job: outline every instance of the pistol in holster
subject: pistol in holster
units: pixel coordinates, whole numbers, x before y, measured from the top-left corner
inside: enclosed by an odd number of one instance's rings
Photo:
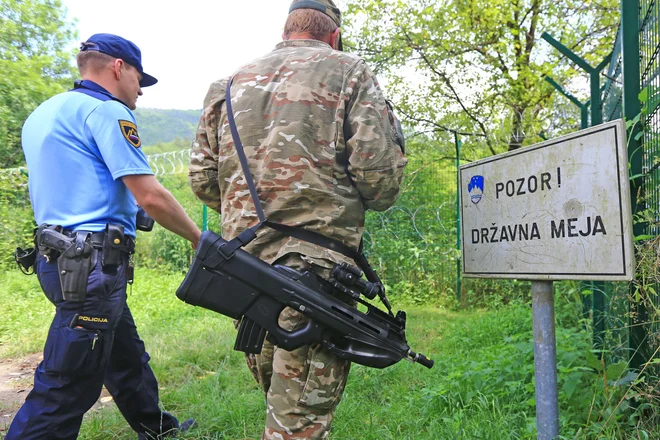
[[[97,251],[90,244],[90,232],[73,232],[68,235],[64,234],[61,227],[44,224],[39,227],[35,236],[36,243],[40,253],[46,257],[48,262],[56,257],[63,299],[68,301],[81,302],[85,300],[87,290],[88,278],[97,255]]]

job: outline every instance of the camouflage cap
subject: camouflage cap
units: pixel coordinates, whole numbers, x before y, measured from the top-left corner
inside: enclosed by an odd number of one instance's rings
[[[339,9],[332,0],[293,0],[288,13],[290,13],[298,9],[314,9],[323,13],[332,19],[339,28],[341,25],[341,13]]]

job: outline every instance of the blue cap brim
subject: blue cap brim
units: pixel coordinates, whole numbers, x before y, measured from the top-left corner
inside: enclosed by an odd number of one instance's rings
[[[152,76],[142,72],[142,79],[139,84],[141,88],[148,87],[154,85],[158,82],[158,80]]]

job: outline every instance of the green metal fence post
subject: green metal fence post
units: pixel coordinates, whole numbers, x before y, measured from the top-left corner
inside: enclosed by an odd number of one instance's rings
[[[594,329],[594,348],[598,350],[602,350],[604,346],[606,323],[605,323],[607,303],[606,305],[605,283],[601,281],[592,281],[592,305]],[[602,124],[603,120],[602,113],[602,104],[600,82],[600,73],[610,62],[612,55],[611,53],[595,68],[590,71],[591,107],[591,126]]]
[[[589,111],[589,107],[591,102],[591,100],[587,100],[581,108],[581,129],[585,129],[588,128]]]
[[[208,207],[205,205],[203,205],[203,218],[202,231],[204,231],[208,230]]]
[[[461,142],[456,131],[453,131],[454,136],[456,155],[456,179],[457,183],[456,200],[456,225],[457,235],[456,248],[459,254],[459,256],[456,261],[456,293],[457,299],[460,303],[461,291],[461,259],[460,255],[461,247],[461,232],[460,203],[460,176],[459,172],[460,162],[460,152]]]
[[[563,54],[578,65],[581,68],[590,75],[591,107],[591,127],[602,123],[602,111],[600,81],[600,72],[609,64],[612,57],[612,52],[596,67],[592,67],[587,61],[576,54],[559,42],[546,32],[544,32],[541,37]]]
[[[588,111],[591,100],[589,100],[585,103],[580,102],[576,97],[566,90],[560,85],[550,76],[545,76],[544,80],[553,86],[553,87],[567,98],[580,109],[581,121],[581,129],[588,128]]]
[[[591,101],[590,99],[583,103],[578,100],[574,95],[567,91],[552,78],[549,76],[545,76],[545,81],[552,85],[552,86],[566,97],[580,109],[581,121],[580,129],[584,129],[588,128],[589,124],[588,117],[589,119],[589,109]]]
[[[591,127],[602,123],[602,113],[600,81],[600,73],[609,63],[612,57],[612,52],[596,67],[592,67],[587,61],[576,54],[555,39],[546,32],[540,36],[590,75],[591,107]],[[593,314],[594,336],[594,344],[595,348],[600,350],[603,348],[603,344],[605,329],[605,302],[604,283],[599,281],[593,283]]]
[[[641,78],[640,71],[639,16],[639,0],[621,0],[621,11],[623,70],[623,115],[626,120],[631,121],[641,113],[641,107],[639,98]],[[647,321],[647,312],[642,304],[635,305],[630,301],[630,321],[629,344],[631,356],[629,365],[633,369],[639,369],[648,359],[648,353],[643,343],[647,334],[647,327],[640,324]],[[640,142],[635,138],[640,131],[640,124],[637,124],[629,130],[629,142],[628,149],[630,172],[631,176],[640,176],[631,180],[630,184],[632,211],[633,215],[643,208],[637,204],[638,193],[643,184],[643,157]],[[637,236],[644,233],[643,224],[633,224],[633,234]],[[630,287],[632,295],[634,287],[631,283]]]
[[[598,350],[602,350],[604,346],[605,333],[606,327],[605,323],[607,303],[606,305],[605,283],[601,281],[594,281],[593,284],[592,304],[594,329],[594,347]],[[612,55],[611,53],[595,68],[590,71],[591,105],[591,126],[602,124],[603,120],[602,113],[602,104],[600,82],[600,73],[610,62]]]
[[[602,113],[602,104],[600,82],[600,72],[610,63],[612,56],[611,52],[599,65],[590,71],[591,105],[591,126],[599,125],[603,122]]]

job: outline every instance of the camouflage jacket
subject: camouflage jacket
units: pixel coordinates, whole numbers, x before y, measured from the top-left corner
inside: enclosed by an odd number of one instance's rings
[[[313,40],[290,40],[278,44],[274,51],[238,70],[234,76],[231,93],[235,121],[266,217],[271,221],[309,229],[357,248],[363,233],[366,209],[385,210],[395,202],[407,160],[396,140],[395,122],[374,75],[362,59],[354,55],[332,50],[327,44]],[[204,108],[192,148],[188,179],[193,191],[201,201],[221,214],[223,238],[230,240],[245,229],[259,222],[230,132],[226,111],[226,86],[228,78],[212,83],[204,102]],[[256,239],[246,247],[247,251],[270,263],[289,253],[298,253],[325,267],[331,262],[351,261],[337,253],[284,235],[264,226]]]

